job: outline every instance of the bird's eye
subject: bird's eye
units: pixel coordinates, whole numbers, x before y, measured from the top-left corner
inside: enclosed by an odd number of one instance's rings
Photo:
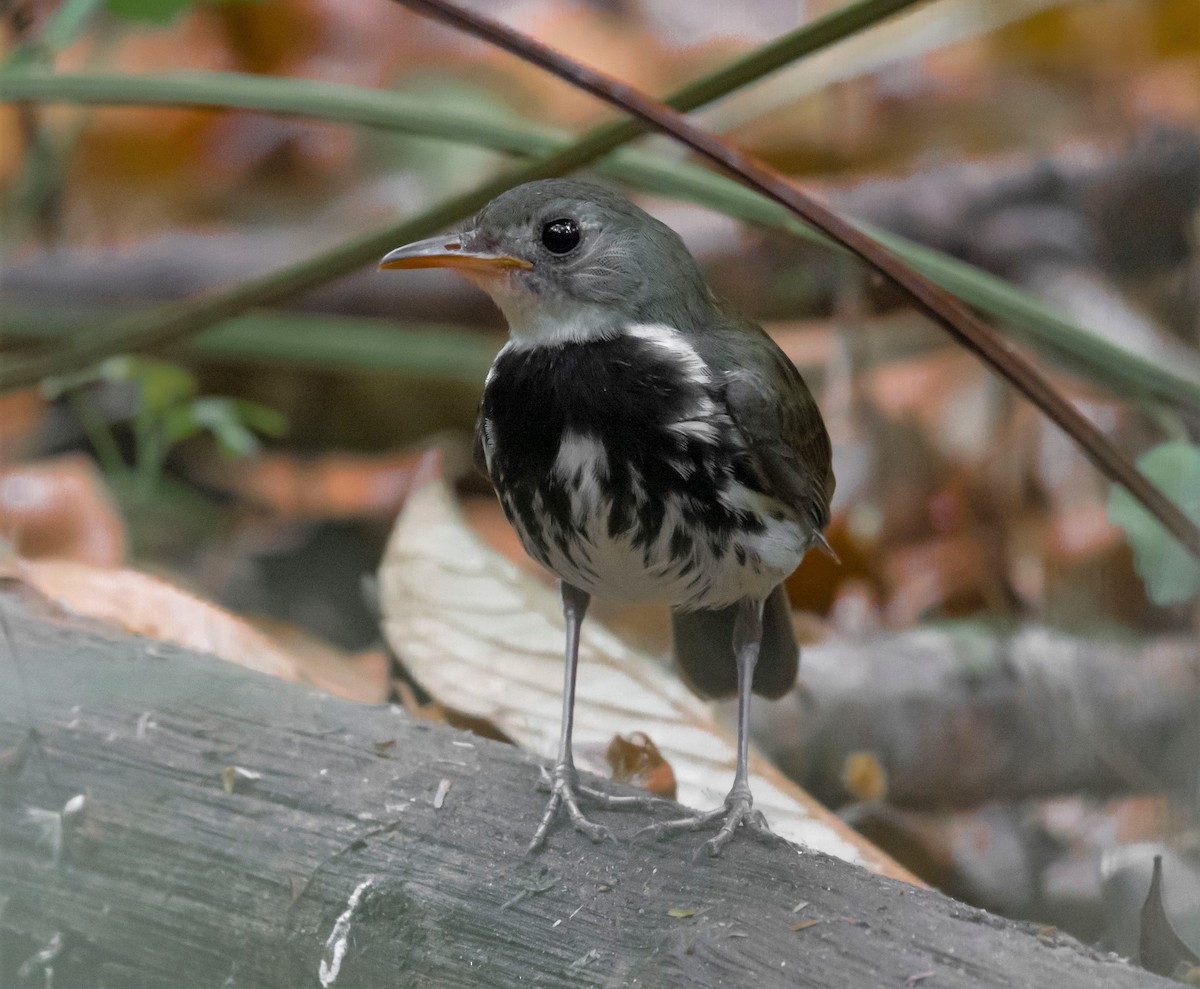
[[[567,218],[560,218],[545,223],[542,229],[542,242],[546,249],[553,254],[560,255],[567,254],[579,245],[581,234],[577,221]]]

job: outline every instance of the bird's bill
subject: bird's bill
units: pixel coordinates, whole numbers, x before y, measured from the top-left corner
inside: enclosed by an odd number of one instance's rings
[[[391,270],[397,269],[445,268],[496,273],[511,269],[531,269],[534,265],[526,260],[508,255],[465,250],[459,238],[440,236],[416,242],[391,251],[379,263],[378,268]]]

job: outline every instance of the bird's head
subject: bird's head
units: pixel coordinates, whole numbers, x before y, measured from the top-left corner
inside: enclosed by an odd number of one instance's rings
[[[490,294],[505,316],[514,340],[531,345],[552,345],[613,336],[629,323],[664,323],[679,327],[698,326],[715,304],[696,263],[676,233],[625,198],[601,186],[575,180],[555,179],[524,184],[500,195],[458,232],[413,243],[388,253],[379,264],[386,269],[441,267],[456,269]]]

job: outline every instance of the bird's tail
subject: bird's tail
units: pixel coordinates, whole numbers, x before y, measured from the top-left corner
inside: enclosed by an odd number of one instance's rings
[[[734,624],[738,605],[720,609],[689,612],[672,611],[674,655],[682,676],[692,689],[703,696],[715,698],[734,695],[737,691],[737,674],[733,643]],[[799,663],[799,650],[792,627],[790,607],[784,587],[780,583],[765,601],[763,616],[763,638],[753,678],[752,692],[770,698],[782,697],[795,684]]]

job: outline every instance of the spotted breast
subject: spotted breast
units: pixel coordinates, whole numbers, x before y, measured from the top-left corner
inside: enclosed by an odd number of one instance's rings
[[[763,492],[742,437],[725,408],[725,381],[714,373],[681,333],[665,325],[630,325],[617,335],[561,346],[508,344],[498,355],[486,382],[478,430],[486,466],[506,514],[528,553],[571,585],[605,598],[665,603],[686,610],[723,607],[748,596],[764,597],[797,566],[813,534],[789,507]]]

